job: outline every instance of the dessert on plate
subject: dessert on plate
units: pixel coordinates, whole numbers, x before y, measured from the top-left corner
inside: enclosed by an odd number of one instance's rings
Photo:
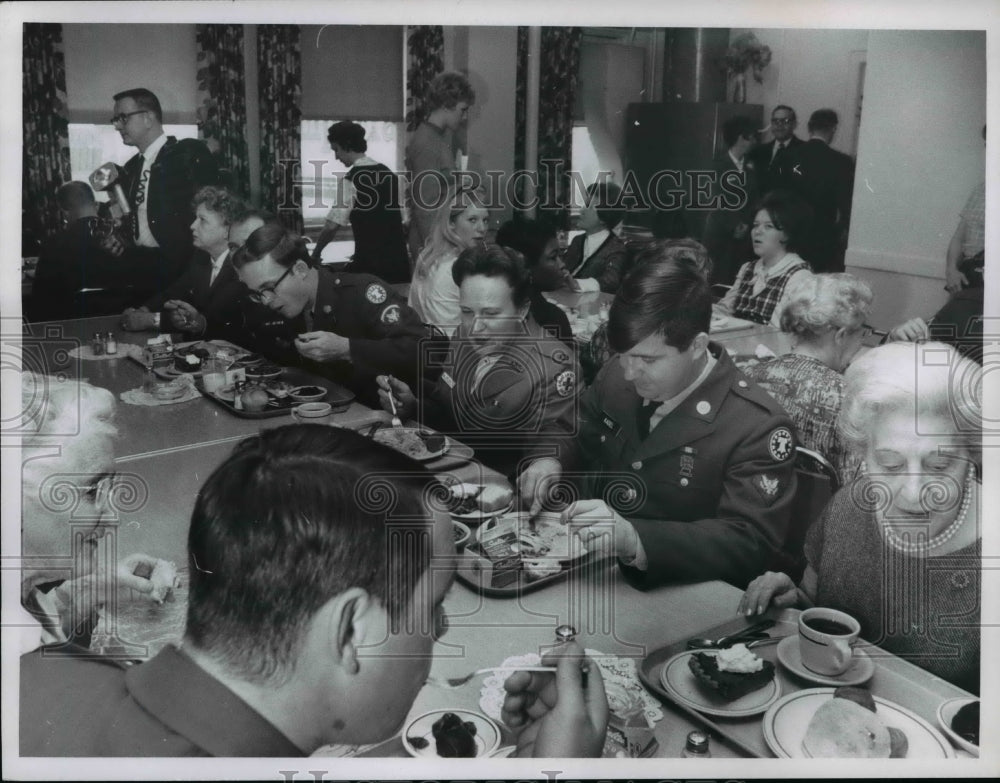
[[[706,652],[695,652],[688,659],[689,668],[702,686],[716,692],[725,699],[734,700],[765,686],[773,679],[775,670],[774,664],[759,657],[749,650],[745,644],[741,643],[714,653]]]

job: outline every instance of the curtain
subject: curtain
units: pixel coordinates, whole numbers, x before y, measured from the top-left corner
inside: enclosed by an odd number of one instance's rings
[[[526,101],[528,28],[520,27],[518,31],[515,115],[515,165],[517,169],[538,166],[538,179],[539,216],[561,225],[568,221],[571,179],[573,114],[580,58],[581,29],[577,27],[543,27],[541,33],[538,147],[538,160],[530,163],[524,160],[524,146],[526,135]]]
[[[425,118],[423,107],[424,97],[431,82],[444,69],[443,60],[443,26],[416,26],[408,28],[407,41],[406,123],[408,131],[413,132]]]
[[[303,220],[301,206],[300,164],[301,152],[301,57],[299,28],[295,25],[258,25],[259,90],[261,139],[260,161],[263,208],[274,210],[283,224],[291,230],[303,233]]]
[[[71,179],[67,116],[65,69],[61,25],[31,23],[23,26],[23,61],[22,84],[23,118],[22,197],[22,256],[37,255],[45,238],[61,228],[61,218],[55,198],[56,189]]]
[[[250,196],[249,161],[246,134],[246,120],[243,25],[199,24],[196,28],[198,105],[197,112],[199,135],[219,159],[224,182],[229,189],[245,198]]]

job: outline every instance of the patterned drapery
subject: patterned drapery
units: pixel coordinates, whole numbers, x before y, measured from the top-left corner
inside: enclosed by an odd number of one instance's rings
[[[539,216],[561,225],[567,220],[570,200],[570,170],[572,158],[573,109],[579,68],[581,29],[577,27],[543,27],[541,31],[538,158],[530,167],[538,167]],[[515,115],[515,168],[525,168],[524,147],[526,135],[526,98],[528,42],[528,28],[518,27]]]
[[[424,97],[433,78],[443,71],[443,26],[415,26],[408,28],[407,43],[406,123],[408,131],[413,132],[425,118],[423,108]]]
[[[300,33],[298,25],[259,25],[257,29],[261,142],[260,158],[262,201],[265,208],[275,210],[282,223],[290,229],[302,233],[303,225],[300,178],[301,136],[301,62]]]
[[[22,196],[22,256],[37,255],[45,237],[61,229],[61,217],[55,198],[56,190],[71,178],[66,99],[66,84],[61,25],[32,23],[23,25],[23,60],[22,83],[23,119]]]
[[[199,135],[218,157],[226,186],[243,197],[249,197],[250,189],[248,148],[246,137],[246,116],[243,24],[198,24],[196,28],[198,107],[197,112]]]

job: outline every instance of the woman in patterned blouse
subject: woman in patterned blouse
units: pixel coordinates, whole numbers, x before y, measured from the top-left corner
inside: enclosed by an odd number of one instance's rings
[[[782,331],[790,336],[792,350],[779,358],[746,368],[745,372],[786,409],[795,424],[800,444],[823,455],[837,468],[841,483],[852,477],[858,458],[849,456],[836,432],[835,424],[843,396],[843,372],[861,345],[872,303],[872,291],[865,282],[849,274],[813,274],[806,271],[788,286],[785,305],[779,314]]]
[[[751,231],[753,249],[758,258],[754,261],[743,264],[738,273],[734,284],[716,307],[727,314],[759,323],[779,326],[779,318],[786,288],[790,280],[810,270],[809,266],[796,252],[804,242],[811,222],[811,211],[808,205],[790,193],[775,191],[766,196],[756,214]]]

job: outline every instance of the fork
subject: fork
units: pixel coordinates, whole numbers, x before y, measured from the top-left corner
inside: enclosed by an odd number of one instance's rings
[[[392,416],[391,423],[393,427],[402,427],[402,422],[398,415],[396,403],[391,387],[392,376],[390,374],[389,381],[388,398],[392,412]]]
[[[464,676],[448,679],[432,677],[426,678],[426,684],[447,689],[456,689],[471,681],[475,676],[496,672],[513,672],[517,671],[540,672],[556,672],[556,666],[524,666],[490,667],[476,670]]]

